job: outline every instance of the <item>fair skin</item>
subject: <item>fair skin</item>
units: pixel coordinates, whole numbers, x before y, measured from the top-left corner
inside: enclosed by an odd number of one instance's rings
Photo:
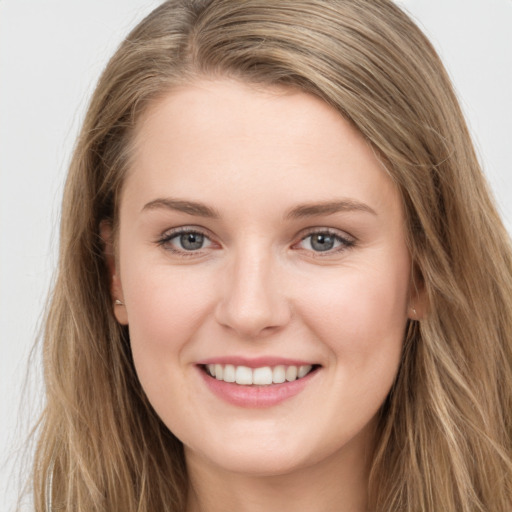
[[[409,282],[411,266],[405,238],[404,217],[399,194],[368,143],[348,122],[318,98],[289,89],[255,87],[228,80],[203,81],[175,89],[154,103],[137,126],[132,164],[121,194],[117,259],[110,257],[113,296],[125,304],[114,309],[118,321],[129,326],[132,350],[138,377],[152,405],[168,428],[184,443],[190,482],[188,512],[318,511],[365,512],[366,492],[377,414],[396,377],[407,319],[420,307]],[[227,365],[247,367],[240,374],[273,376],[286,371],[286,382],[248,384],[223,381]],[[108,226],[102,226],[104,239],[112,246]],[[296,380],[300,366],[307,375]]]

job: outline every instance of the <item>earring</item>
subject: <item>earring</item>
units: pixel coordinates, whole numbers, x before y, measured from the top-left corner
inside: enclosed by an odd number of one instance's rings
[[[121,300],[117,299],[114,301],[114,305],[116,306],[120,305],[118,306],[124,306],[124,304]]]
[[[415,308],[411,306],[411,310],[413,314],[414,319],[417,319],[417,312]]]

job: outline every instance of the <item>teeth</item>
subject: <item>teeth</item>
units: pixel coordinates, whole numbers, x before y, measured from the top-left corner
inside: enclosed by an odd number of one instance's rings
[[[247,367],[243,366],[237,366],[235,372],[235,380],[237,384],[246,385],[252,385],[253,381],[253,373],[251,369]]]
[[[289,366],[286,370],[286,380],[288,381],[292,381],[296,380],[298,372],[297,367],[295,366]]]
[[[299,367],[297,376],[299,379],[307,375],[310,371],[312,367],[311,365],[303,365]]]
[[[229,382],[230,383],[235,382],[236,378],[235,367],[232,365],[226,365],[224,368],[223,379],[225,382]]]
[[[251,368],[244,366],[236,366],[229,364],[225,365],[217,364],[206,364],[207,372],[218,380],[222,380],[231,383],[235,382],[240,385],[259,385],[263,386],[267,385],[283,383],[287,381],[290,382],[305,377],[312,369],[312,365],[290,366],[280,365],[273,367],[268,366],[256,368]]]
[[[280,365],[281,366],[277,366],[273,369],[272,376],[273,383],[284,383],[286,379],[286,370],[284,366]]]
[[[271,367],[264,367],[260,368],[253,369],[253,384],[260,385],[268,385],[272,384],[273,380],[273,373]]]

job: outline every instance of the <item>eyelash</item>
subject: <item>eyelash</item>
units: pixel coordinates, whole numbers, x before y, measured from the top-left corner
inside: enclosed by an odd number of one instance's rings
[[[205,232],[192,228],[183,227],[174,229],[163,234],[157,242],[158,245],[169,251],[174,254],[185,257],[192,257],[197,255],[201,251],[191,251],[175,249],[170,243],[173,239],[178,237],[184,234],[190,234],[201,235],[206,239],[211,240]]]
[[[164,233],[157,241],[157,245],[160,246],[174,254],[184,257],[191,257],[199,255],[201,250],[192,250],[188,251],[184,249],[176,249],[169,243],[174,239],[184,234],[191,234],[203,236],[206,239],[210,240],[210,237],[203,231],[194,228],[180,227]],[[325,257],[342,252],[355,246],[355,240],[350,238],[341,236],[338,232],[328,228],[323,228],[310,231],[303,235],[298,243],[302,242],[308,238],[317,235],[327,235],[334,238],[335,242],[341,243],[340,247],[333,250],[319,251],[309,250],[305,249],[316,257]]]
[[[302,236],[299,243],[315,235],[327,235],[333,238],[335,242],[340,243],[340,246],[330,250],[322,251],[306,250],[314,255],[314,256],[319,258],[331,256],[342,252],[354,247],[356,242],[355,239],[342,236],[336,231],[332,229],[328,228],[323,228],[319,229],[308,231],[304,236]]]

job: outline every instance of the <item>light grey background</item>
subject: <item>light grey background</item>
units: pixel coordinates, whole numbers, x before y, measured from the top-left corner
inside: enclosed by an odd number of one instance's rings
[[[40,406],[41,389],[39,355],[35,354],[33,363],[28,367],[26,359],[34,342],[55,263],[58,244],[58,223],[61,188],[77,131],[94,84],[107,60],[128,30],[161,1],[153,0],[0,0],[0,510],[10,512],[15,508],[17,480],[15,467],[29,427]],[[507,226],[512,231],[512,142],[512,0],[399,0],[400,4],[413,15],[438,49],[453,79],[472,131],[481,160],[494,190]],[[29,382],[29,393],[22,396],[22,384]]]

